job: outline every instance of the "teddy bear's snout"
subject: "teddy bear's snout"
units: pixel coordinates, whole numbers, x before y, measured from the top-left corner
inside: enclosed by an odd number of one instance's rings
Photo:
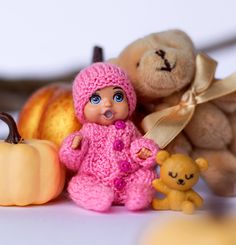
[[[178,179],[177,184],[180,185],[184,185],[185,183],[183,179]]]
[[[171,57],[168,57],[167,53],[163,50],[161,49],[159,49],[155,51],[155,54],[160,58],[162,62],[160,63],[160,67],[157,68],[157,70],[166,71],[170,72],[174,69],[175,65],[175,58]]]
[[[161,49],[160,49],[155,52],[155,53],[163,59],[165,58],[165,53],[166,55],[165,51],[164,51]]]

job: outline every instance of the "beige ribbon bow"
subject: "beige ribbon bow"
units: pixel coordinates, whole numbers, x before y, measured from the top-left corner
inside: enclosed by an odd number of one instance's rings
[[[185,127],[191,119],[194,113],[195,109],[197,105],[226,95],[236,91],[236,72],[222,80],[215,80],[214,78],[217,62],[215,61],[205,54],[199,53],[196,58],[196,71],[195,78],[192,85],[190,89],[184,93],[179,104],[175,106],[152,113],[145,117],[142,122],[142,127],[145,133],[145,137],[154,140],[158,144],[160,148],[165,148]]]

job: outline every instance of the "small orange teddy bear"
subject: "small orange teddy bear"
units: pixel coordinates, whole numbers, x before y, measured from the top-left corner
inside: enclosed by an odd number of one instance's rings
[[[161,193],[165,194],[167,196],[165,198],[161,199],[156,198],[152,200],[152,205],[155,210],[174,210],[178,211],[182,210],[185,214],[192,214],[196,208],[200,208],[203,204],[203,200],[200,195],[195,192],[192,188],[198,181],[201,172],[207,170],[208,166],[207,160],[200,158],[196,159],[195,161],[186,155],[182,154],[176,154],[170,155],[167,151],[161,150],[163,151],[159,151],[156,157],[156,161],[160,166],[160,179],[155,179],[152,183],[154,188]]]

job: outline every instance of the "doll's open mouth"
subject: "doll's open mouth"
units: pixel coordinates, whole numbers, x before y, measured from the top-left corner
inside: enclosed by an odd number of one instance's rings
[[[103,115],[105,118],[106,119],[110,120],[114,117],[114,113],[110,110],[106,110],[103,114]]]

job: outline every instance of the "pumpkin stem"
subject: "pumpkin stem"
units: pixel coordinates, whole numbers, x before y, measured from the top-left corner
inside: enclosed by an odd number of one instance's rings
[[[105,61],[104,60],[103,55],[103,49],[101,47],[97,46],[96,45],[93,49],[93,54],[92,63],[101,62]]]
[[[0,115],[0,119],[6,123],[8,125],[9,129],[9,134],[7,138],[6,140],[5,138],[5,142],[9,143],[14,144],[22,143],[23,141],[23,140],[18,131],[17,126],[13,118],[10,114],[3,112],[1,112]]]

